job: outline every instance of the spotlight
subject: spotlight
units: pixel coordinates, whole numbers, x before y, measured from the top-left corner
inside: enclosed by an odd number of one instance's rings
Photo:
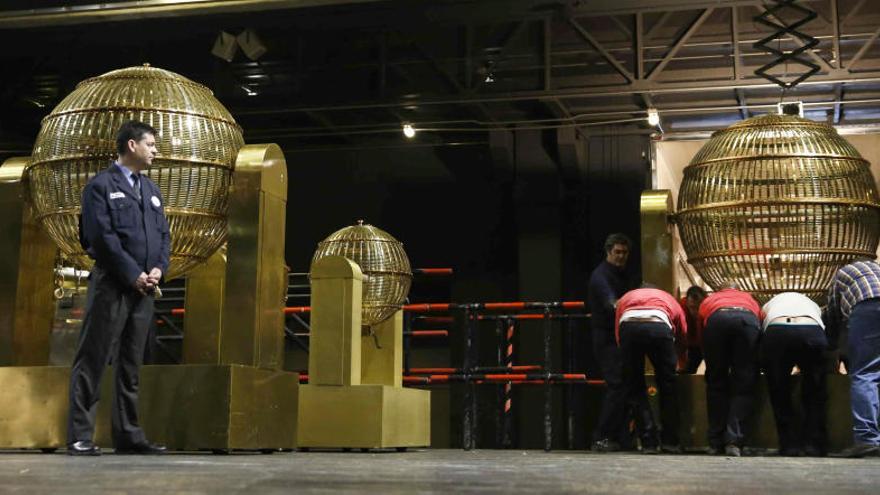
[[[494,72],[494,68],[495,64],[493,61],[487,61],[484,70],[485,74],[484,83],[494,83],[496,80]]]
[[[411,139],[415,137],[416,133],[416,131],[412,125],[407,123],[402,126],[402,131],[405,137],[409,139]]]
[[[239,34],[236,38],[240,47],[244,53],[250,60],[255,61],[265,54],[267,50],[266,46],[261,41],[253,30],[249,29],[246,29]]]
[[[241,87],[245,92],[248,96],[257,96],[258,92],[251,88],[245,85],[241,85]]]
[[[235,36],[227,32],[221,31],[214,43],[211,53],[215,56],[228,62],[232,62],[236,54],[238,47]]]
[[[650,126],[657,126],[660,121],[659,114],[657,110],[653,108],[648,108],[647,112],[647,116],[646,120]]]
[[[803,102],[799,101],[794,101],[792,102],[781,102],[777,104],[777,110],[780,115],[793,115],[798,116],[802,118],[804,117]]]

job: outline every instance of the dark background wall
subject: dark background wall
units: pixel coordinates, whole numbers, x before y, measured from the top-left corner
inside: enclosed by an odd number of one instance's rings
[[[442,301],[467,302],[527,300],[584,300],[589,273],[604,256],[602,245],[608,232],[624,232],[635,241],[629,272],[635,282],[640,275],[638,195],[650,185],[650,143],[647,136],[622,128],[611,128],[588,138],[582,177],[566,181],[559,173],[552,148],[539,136],[516,136],[513,140],[513,165],[506,169],[488,145],[299,152],[291,149],[286,153],[290,175],[286,258],[293,271],[306,271],[316,243],[335,230],[362,219],[387,231],[403,242],[414,267],[452,267],[456,274],[448,282],[416,278],[412,302]],[[560,386],[554,390],[554,444],[564,448],[570,427],[579,449],[585,447],[593,420],[591,412],[601,398],[601,391],[578,384],[570,395]],[[565,341],[564,323],[554,323],[551,346],[554,369],[599,374],[590,350],[587,320],[572,322],[572,340]],[[526,448],[543,447],[543,393],[540,387],[524,386],[515,388],[516,445]],[[453,324],[448,342],[414,340],[411,366],[462,366],[463,332]],[[435,446],[460,446],[463,386],[434,387],[435,416],[444,417],[443,438],[434,438]],[[478,390],[480,447],[496,445],[497,387],[483,386]],[[539,364],[543,356],[540,323],[523,323],[517,332],[516,361],[520,364]],[[494,365],[497,357],[495,322],[485,322],[478,325],[481,365]],[[289,362],[303,365],[305,354],[291,346],[300,356]],[[569,408],[575,421],[568,426]]]

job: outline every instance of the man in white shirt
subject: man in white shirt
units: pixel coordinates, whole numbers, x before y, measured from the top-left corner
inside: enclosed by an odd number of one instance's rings
[[[761,363],[766,376],[779,439],[779,454],[785,456],[824,456],[827,452],[827,441],[825,405],[827,399],[824,354],[828,344],[819,306],[803,294],[792,292],[787,292],[776,295],[762,307],[764,334],[761,343]],[[792,402],[792,370],[795,365],[800,369],[801,383],[801,398],[804,414],[803,420],[797,417]]]

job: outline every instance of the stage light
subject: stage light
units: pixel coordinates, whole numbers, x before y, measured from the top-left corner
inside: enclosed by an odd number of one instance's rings
[[[416,130],[414,128],[411,124],[404,124],[402,127],[402,131],[405,137],[409,139],[410,139],[414,138],[416,134]]]
[[[235,36],[222,30],[216,39],[211,51],[213,55],[228,62],[232,62],[236,54],[238,47]]]
[[[657,110],[653,108],[648,108],[647,113],[647,121],[650,126],[657,126],[660,121],[659,114]]]
[[[255,61],[265,54],[267,50],[266,46],[261,41],[254,31],[250,29],[247,29],[243,31],[236,37],[237,41],[243,52],[250,60]]]

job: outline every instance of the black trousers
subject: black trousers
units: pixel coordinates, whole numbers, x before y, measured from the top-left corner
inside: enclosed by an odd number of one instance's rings
[[[821,452],[827,451],[827,439],[825,404],[827,400],[824,354],[828,344],[824,330],[819,325],[797,325],[784,324],[768,326],[761,343],[761,363],[765,372],[779,439],[780,450],[794,450],[809,446]],[[803,418],[795,414],[792,398],[792,370],[795,365],[800,369]]]
[[[593,440],[610,439],[628,448],[631,442],[628,435],[626,418],[627,414],[626,394],[623,384],[621,354],[614,337],[613,330],[594,328],[592,332],[593,346],[595,356],[601,368],[602,376],[606,383],[606,390],[596,426],[593,432]]]
[[[679,415],[675,371],[677,360],[672,332],[667,324],[660,322],[644,322],[628,321],[620,324],[620,344],[623,363],[623,379],[628,403],[635,404],[640,413],[637,417],[643,447],[655,447],[660,440],[665,445],[679,445]],[[645,357],[651,361],[655,371],[655,379],[660,395],[660,407],[662,427],[659,433],[647,398],[645,376]]]
[[[153,296],[143,296],[132,289],[124,288],[107,272],[96,266],[90,274],[86,310],[78,347],[72,366],[69,393],[70,407],[68,419],[68,443],[93,439],[96,413],[102,375],[107,365],[112,363],[115,379],[111,419],[113,444],[117,448],[126,448],[147,442],[139,425],[137,412],[139,369],[143,359],[148,328],[153,317]]]
[[[746,434],[746,424],[752,411],[758,373],[757,354],[760,331],[758,317],[751,312],[744,310],[727,311],[722,309],[712,314],[707,321],[703,334],[704,357],[706,364],[706,378],[708,423],[708,441],[710,446],[721,448],[726,444],[743,445]]]
[[[685,374],[696,374],[700,364],[703,360],[703,352],[701,346],[687,346],[687,361],[682,373]]]

